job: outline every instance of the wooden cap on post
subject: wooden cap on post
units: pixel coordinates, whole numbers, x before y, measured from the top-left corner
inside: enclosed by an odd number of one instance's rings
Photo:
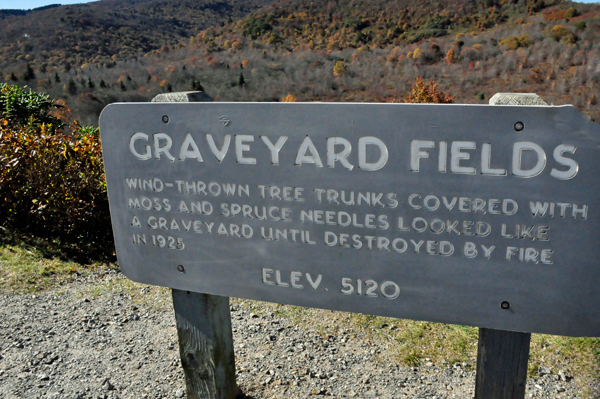
[[[202,91],[191,91],[187,92],[177,92],[165,93],[159,94],[152,99],[151,102],[212,102],[213,100],[209,95]]]
[[[534,106],[548,106],[548,104],[538,95],[534,93],[497,93],[492,97],[490,98],[489,103],[491,105]]]

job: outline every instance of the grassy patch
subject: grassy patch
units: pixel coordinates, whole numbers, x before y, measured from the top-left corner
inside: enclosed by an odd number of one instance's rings
[[[573,378],[579,387],[584,398],[599,398],[598,385],[600,381],[600,338],[577,338],[537,334],[532,335],[528,373],[530,377],[538,376],[540,367],[549,368],[552,374],[556,374],[560,371],[564,372],[568,378]]]
[[[64,261],[71,261],[79,264],[106,263],[108,264],[116,262],[116,255],[113,250],[113,254],[101,253],[92,248],[94,244],[82,243],[75,244],[62,241],[57,238],[40,237],[27,232],[9,228],[0,225],[0,247],[10,246],[17,247],[49,259],[60,259]]]
[[[352,315],[350,319],[376,337],[380,339],[393,340],[394,344],[392,351],[396,359],[405,365],[414,366],[421,364],[424,358],[438,365],[442,365],[444,361],[450,364],[460,362],[466,362],[472,365],[475,360],[477,350],[478,328],[427,322],[362,315]]]
[[[122,274],[118,274],[113,277],[105,279],[93,284],[85,285],[77,288],[76,297],[82,298],[86,297],[91,298],[101,296],[110,293],[116,293],[128,296],[134,304],[140,304],[157,310],[161,310],[172,306],[171,289],[164,287],[152,286],[135,282],[130,280]]]
[[[99,266],[84,266],[78,263],[70,261],[66,261],[56,258],[47,258],[43,256],[42,252],[33,247],[27,247],[14,245],[0,244],[0,289],[5,292],[30,292],[43,290],[61,283],[71,281],[81,275],[85,275],[91,269]]]

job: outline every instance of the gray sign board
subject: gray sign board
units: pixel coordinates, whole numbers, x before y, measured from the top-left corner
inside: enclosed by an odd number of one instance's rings
[[[100,123],[109,198],[118,259],[123,272],[134,281],[197,292],[312,307],[506,330],[576,336],[600,336],[600,212],[600,128],[571,106],[535,107],[444,105],[305,103],[134,103],[109,105],[102,113]]]

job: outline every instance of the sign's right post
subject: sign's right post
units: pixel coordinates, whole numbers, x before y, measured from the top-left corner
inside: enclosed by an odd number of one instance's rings
[[[480,328],[479,333],[475,395],[475,399],[523,399],[525,395],[527,373],[531,334],[526,333]],[[489,100],[490,105],[547,105],[537,94],[511,93],[498,93]]]
[[[531,334],[490,329],[480,328],[479,333],[475,395],[475,399],[523,399],[525,395],[528,362]]]

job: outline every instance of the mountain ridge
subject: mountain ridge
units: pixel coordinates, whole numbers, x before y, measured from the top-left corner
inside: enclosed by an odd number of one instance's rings
[[[226,22],[229,18],[238,18],[265,4],[267,0],[182,0],[174,2],[159,0],[104,0],[99,2],[71,5],[49,6],[29,11],[17,12],[0,11],[0,70],[28,62],[46,61],[60,63],[64,66],[80,64],[88,62],[107,62],[116,59],[125,59],[142,56],[149,51],[157,49],[165,45],[175,45],[206,28]]]
[[[283,99],[305,101],[402,101],[418,77],[438,82],[439,87],[454,96],[456,102],[481,104],[497,92],[531,92],[539,94],[549,103],[574,105],[593,119],[600,119],[598,100],[600,96],[600,5],[575,3],[561,0],[494,0],[453,2],[445,0],[418,1],[346,0],[315,2],[308,0],[279,0],[258,6],[236,19],[223,10],[218,21],[190,36],[177,33],[177,29],[189,32],[186,21],[193,20],[188,1],[130,0],[105,0],[122,5],[113,12],[125,26],[138,26],[139,35],[123,35],[121,26],[104,26],[120,46],[116,54],[105,41],[86,49],[70,36],[45,53],[33,45],[28,50],[22,46],[32,41],[18,38],[20,44],[0,53],[0,78],[46,92],[65,102],[79,119],[91,124],[97,123],[97,115],[106,104],[117,101],[148,101],[157,94],[170,91],[204,90],[218,101],[279,101]],[[187,20],[170,13],[169,31],[154,43],[138,22],[143,19],[163,18],[170,8],[190,14]],[[203,11],[213,8],[224,10],[222,2],[207,0],[193,5]],[[86,19],[72,8],[70,25],[82,24]],[[242,13],[241,9],[231,2],[234,12]]]

